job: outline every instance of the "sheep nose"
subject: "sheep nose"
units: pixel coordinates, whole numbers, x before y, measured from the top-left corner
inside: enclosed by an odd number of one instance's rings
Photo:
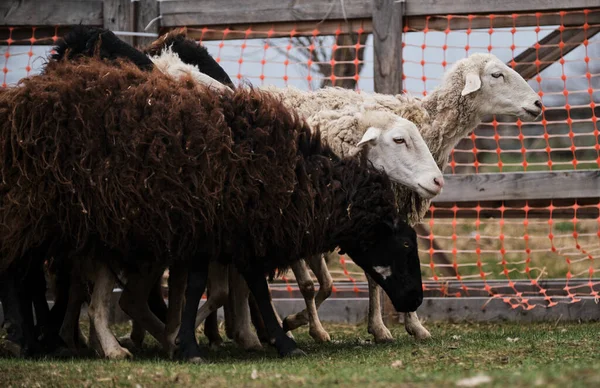
[[[534,105],[539,108],[542,109],[542,104],[541,100],[536,100],[538,101],[535,101]]]
[[[444,184],[444,180],[443,177],[440,176],[439,178],[434,178],[433,180],[434,184],[440,188],[440,189],[443,188]]]

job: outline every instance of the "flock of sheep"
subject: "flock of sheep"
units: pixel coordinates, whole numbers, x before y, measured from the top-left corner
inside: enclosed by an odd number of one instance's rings
[[[237,87],[203,47],[186,38],[185,30],[169,32],[141,52],[126,44],[109,31],[78,26],[62,40],[41,74],[24,79],[18,86],[0,91],[0,294],[7,333],[4,346],[16,356],[46,354],[65,347],[75,353],[88,346],[111,360],[132,356],[127,348],[141,345],[146,331],[156,338],[169,356],[199,362],[202,356],[194,333],[203,321],[211,346],[222,342],[216,327],[216,309],[225,306],[228,335],[245,350],[260,348],[265,341],[274,345],[282,357],[302,354],[289,331],[308,323],[310,336],[321,343],[330,339],[317,317],[318,306],[331,294],[332,282],[323,254],[338,248],[365,271],[369,284],[369,331],[378,343],[393,340],[381,317],[378,287],[382,287],[398,311],[405,313],[405,329],[418,340],[430,337],[415,313],[423,298],[416,234],[411,226],[422,218],[431,199],[441,192],[444,184],[442,173],[453,147],[489,114],[511,115],[527,121],[539,117],[543,104],[524,79],[491,54],[475,54],[454,64],[436,90],[421,100],[405,95],[383,95],[329,87],[311,92],[292,89]],[[291,267],[306,303],[306,309],[280,320],[271,302],[267,280]],[[108,326],[112,289],[118,283],[124,290],[118,304],[134,321],[130,338],[117,340]],[[91,329],[87,341],[78,326],[82,304],[87,303]],[[165,268],[169,269],[169,305],[162,299],[160,280]],[[45,299],[47,275],[57,300],[50,310]],[[309,266],[320,282],[317,293],[308,271]],[[201,296],[206,290],[207,302],[198,310]]]

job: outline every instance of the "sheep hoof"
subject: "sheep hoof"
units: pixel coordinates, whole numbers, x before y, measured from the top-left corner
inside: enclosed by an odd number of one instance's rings
[[[110,351],[105,352],[105,357],[111,360],[116,360],[133,359],[133,355],[126,349],[122,347],[116,347],[113,349],[108,350]]]
[[[373,329],[369,329],[369,333],[373,335],[376,343],[389,343],[394,341],[394,338],[389,330],[384,326],[377,330]]]
[[[72,358],[72,357],[80,355],[80,351],[66,347],[58,347],[51,352],[50,351],[49,356],[56,358]]]
[[[263,349],[262,345],[260,341],[257,336],[253,333],[239,333],[234,335],[235,341],[237,345],[246,351],[250,352],[259,351]]]
[[[122,346],[127,349],[131,350],[141,347],[137,345],[134,340],[129,337],[122,337],[118,339],[118,341],[121,345]]]
[[[309,331],[310,336],[318,343],[324,343],[332,341],[329,335],[324,329],[318,330],[311,328]]]
[[[222,339],[221,341],[219,341],[209,342],[209,349],[212,350],[216,350],[220,348],[223,343]]]
[[[12,357],[19,358],[24,357],[25,353],[22,347],[18,344],[9,340],[6,340],[0,347],[0,354],[6,354],[10,357]]]
[[[421,341],[426,340],[431,338],[431,335],[428,330],[423,327],[419,327],[415,328],[411,328],[410,331],[407,327],[407,332],[417,340]]]
[[[282,357],[289,358],[297,358],[306,356],[306,353],[302,350],[298,348],[295,348],[290,352],[282,356]]]
[[[288,357],[303,354],[305,353],[298,348],[296,342],[284,335],[276,339],[275,346],[279,352],[280,357]]]
[[[202,360],[203,355],[199,347],[196,343],[191,344],[185,347],[180,343],[177,352],[176,350],[177,358],[185,361],[197,364],[205,362]]]

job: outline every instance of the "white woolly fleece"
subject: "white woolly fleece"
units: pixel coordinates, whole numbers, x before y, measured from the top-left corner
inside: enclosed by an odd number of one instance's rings
[[[201,72],[200,71],[197,66],[184,63],[176,52],[173,52],[171,47],[167,47],[160,55],[154,56],[148,56],[158,70],[176,79],[181,79],[185,77],[191,77],[196,83],[205,85],[217,91],[232,91],[229,87],[222,84],[211,77]]]

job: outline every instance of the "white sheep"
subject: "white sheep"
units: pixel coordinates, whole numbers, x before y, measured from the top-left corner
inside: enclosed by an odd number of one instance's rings
[[[322,117],[322,121],[339,120],[338,131],[330,130],[335,126],[330,122],[327,138],[335,151],[342,155],[351,154],[355,149],[357,139],[361,137],[362,133],[349,133],[348,128],[358,129],[356,126],[348,126],[348,116],[344,116],[341,112],[353,105],[360,105],[360,101],[371,110],[392,112],[411,121],[416,124],[441,170],[447,166],[449,155],[458,142],[475,128],[485,115],[511,115],[527,121],[533,120],[539,116],[542,110],[542,104],[540,98],[520,75],[491,54],[475,54],[459,61],[446,73],[440,85],[431,93],[421,100],[405,95],[394,96],[364,93],[359,94],[345,89],[328,88],[312,92],[305,92],[292,88],[278,89],[270,88],[275,93],[281,93],[285,103],[306,115],[317,110],[334,113],[313,115],[308,121],[312,124],[321,124],[316,118]],[[400,209],[408,214],[412,224],[418,223],[429,207],[430,199],[415,192],[409,187],[396,185],[397,203]],[[378,343],[394,339],[382,321],[378,287],[369,277],[369,310],[368,329]],[[331,292],[331,278],[327,271],[323,258],[311,258],[308,262],[320,283],[320,288],[316,298],[316,308]],[[405,329],[419,340],[430,337],[429,332],[420,324],[416,313],[405,313]],[[287,327],[292,329],[306,323],[307,309],[297,314],[287,317],[285,321]],[[305,282],[311,278],[305,274],[300,276],[306,289],[315,288]]]

